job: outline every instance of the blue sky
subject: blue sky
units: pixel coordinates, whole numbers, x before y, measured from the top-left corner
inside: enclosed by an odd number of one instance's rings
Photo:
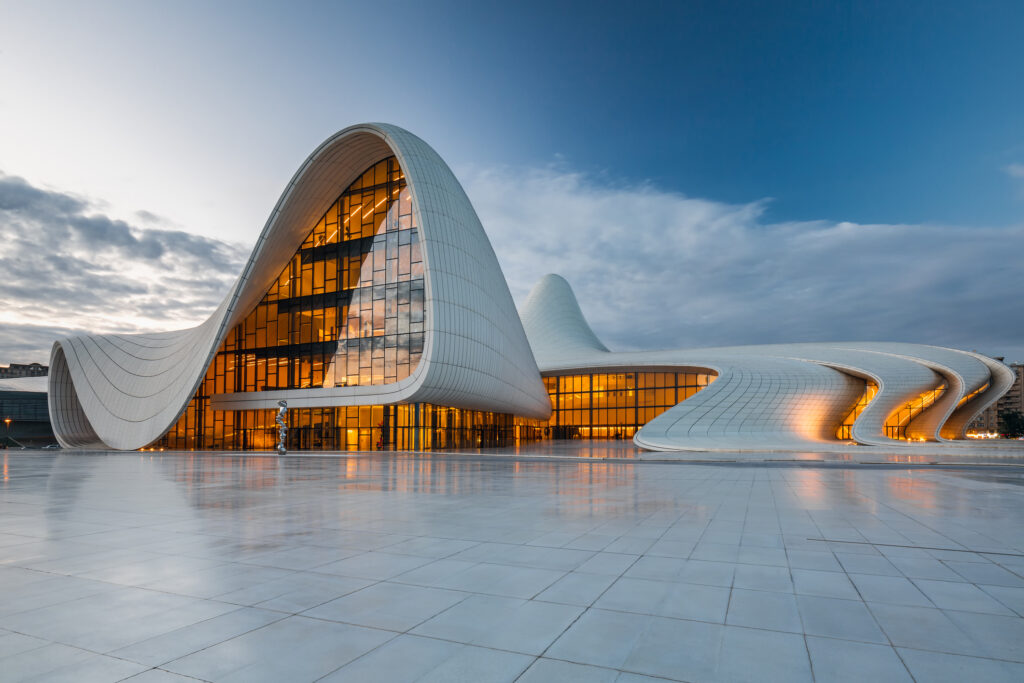
[[[15,197],[27,187],[82,201],[75,216],[104,216],[144,242],[144,231],[184,232],[211,240],[211,248],[243,258],[292,172],[323,138],[349,124],[375,119],[403,125],[434,145],[463,181],[499,253],[513,292],[520,303],[540,268],[567,274],[599,333],[617,348],[856,338],[934,342],[1024,357],[1024,324],[1006,321],[1024,282],[1009,254],[1021,252],[1024,168],[1024,4],[1018,2],[312,3],[21,3],[0,1],[0,172],[25,184],[9,186]],[[38,356],[47,344],[17,340],[98,325],[120,330],[171,328],[201,320],[226,284],[207,272],[202,296],[182,284],[197,265],[165,262],[177,294],[149,292],[145,308],[126,308],[114,292],[93,293],[118,304],[74,320],[37,304],[26,287],[0,292],[9,336],[0,343],[7,356]],[[672,293],[673,266],[638,275],[666,243],[680,245],[675,264],[686,263],[690,298],[679,303],[671,325],[653,308],[640,336],[622,317]],[[31,245],[43,229],[7,206],[8,244]],[[624,210],[615,222],[588,214],[589,207],[613,201]],[[69,304],[83,293],[79,282],[47,300]],[[815,257],[838,260],[813,278],[781,269],[814,271]],[[642,246],[653,240],[650,253],[614,247],[612,237]],[[536,201],[528,210],[510,199],[527,190]],[[102,265],[103,281],[132,276]],[[587,254],[553,253],[552,243]],[[611,279],[620,289],[612,296],[602,283]],[[513,257],[525,243],[534,253]]]

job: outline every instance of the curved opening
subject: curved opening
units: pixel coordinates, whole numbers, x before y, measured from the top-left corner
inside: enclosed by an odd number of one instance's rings
[[[849,414],[845,417],[843,421],[836,431],[836,438],[843,441],[848,441],[852,440],[852,429],[854,424],[861,414],[878,392],[878,384],[872,380],[866,380],[864,392]]]
[[[55,343],[51,356],[48,385],[48,401],[49,415],[54,433],[61,445],[66,448],[89,447],[99,444],[100,440],[87,417],[76,392],[62,347]]]
[[[888,416],[884,425],[884,433],[889,438],[899,440],[909,440],[907,434],[907,427],[914,418],[937,401],[947,389],[948,383],[944,380],[941,384],[898,407]]]
[[[213,411],[210,400],[214,395],[281,390],[392,384],[407,378],[418,366],[423,353],[426,321],[425,273],[418,224],[408,183],[395,155],[374,163],[346,188],[311,227],[288,264],[282,268],[254,309],[230,330],[215,355],[198,390],[175,425],[158,443],[171,448],[229,448],[237,442],[248,448],[266,435],[262,411]]]
[[[647,370],[617,371],[613,369],[584,373],[562,374],[550,373],[542,377],[552,404],[552,414],[548,420],[523,421],[523,426],[534,430],[532,437],[538,439],[629,439],[646,424],[662,413],[701,391],[717,379],[717,372],[702,368],[685,368],[689,371],[653,371]]]

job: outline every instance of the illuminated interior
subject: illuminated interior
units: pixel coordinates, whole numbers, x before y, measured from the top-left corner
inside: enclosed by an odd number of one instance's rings
[[[222,393],[394,383],[409,376],[420,361],[424,336],[424,276],[417,225],[406,180],[394,156],[371,166],[340,195],[316,224],[252,313],[228,333],[196,394],[177,423],[153,446],[178,449],[271,450],[278,440],[273,410],[212,411],[209,398]],[[322,450],[426,449],[506,445],[515,437],[514,419],[508,415],[416,404],[406,405],[293,409],[288,412],[288,448]]]
[[[863,411],[878,392],[878,385],[873,381],[867,379],[864,393],[856,405],[837,430],[836,437],[840,440],[852,440],[852,427],[855,422]]]
[[[420,403],[401,405],[339,407],[291,409],[287,414],[288,431],[286,444],[289,450],[361,451],[384,450],[436,450],[440,449],[496,447],[514,444],[516,439],[515,420],[512,415],[458,409]],[[160,440],[149,447],[182,450],[273,450],[277,444],[278,428],[274,421],[276,411],[264,410],[194,412],[190,404],[189,412]],[[205,422],[213,418],[213,429]]]
[[[906,428],[912,419],[934,403],[945,391],[948,385],[944,380],[939,386],[922,394],[911,401],[905,404],[889,415],[884,426],[885,435],[891,439],[907,440]]]
[[[543,438],[568,439],[630,439],[639,428],[669,408],[692,396],[710,384],[718,376],[712,373],[654,372],[623,372],[547,376],[543,378],[551,400],[553,411],[550,420],[539,422]]]

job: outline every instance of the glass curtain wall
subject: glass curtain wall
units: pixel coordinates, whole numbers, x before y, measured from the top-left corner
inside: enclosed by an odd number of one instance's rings
[[[420,403],[414,404],[293,409],[287,412],[288,431],[286,445],[289,450],[361,451],[384,450],[433,450],[498,447],[514,444],[516,439],[515,419],[511,415],[459,409]],[[274,450],[278,440],[278,428],[275,422],[276,411],[264,410],[218,411],[218,419],[224,426],[213,434],[193,428],[187,420],[177,426],[148,449],[195,450]]]
[[[913,418],[929,407],[942,396],[948,386],[944,380],[940,385],[929,391],[923,393],[916,398],[900,407],[887,418],[884,428],[886,436],[893,439],[907,440],[906,429]]]
[[[181,449],[271,449],[277,441],[274,411],[212,411],[209,399],[215,394],[394,383],[408,377],[419,363],[424,343],[425,307],[424,271],[417,223],[406,179],[394,156],[374,164],[344,191],[314,226],[252,313],[231,330],[215,355],[202,384],[180,419],[153,447]],[[439,448],[496,445],[514,432],[511,416],[420,404],[416,406],[375,406],[291,410],[288,414],[290,448],[313,449]]]
[[[622,373],[597,373],[551,376],[543,377],[554,410],[548,421],[539,423],[540,436],[544,438],[567,439],[620,439],[631,438],[639,428],[669,408],[692,396],[710,384],[717,376],[712,373],[656,372],[626,372]]]
[[[852,426],[877,393],[878,389],[878,384],[871,380],[865,380],[865,392],[837,430],[836,437],[840,440],[848,441],[852,439]]]

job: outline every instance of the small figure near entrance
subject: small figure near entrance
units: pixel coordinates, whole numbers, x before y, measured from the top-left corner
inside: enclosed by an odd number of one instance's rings
[[[285,420],[288,405],[286,400],[281,400],[276,404],[280,407],[274,421],[279,427],[279,441],[277,445],[277,452],[281,455],[287,455],[287,450],[285,444],[288,429]]]

